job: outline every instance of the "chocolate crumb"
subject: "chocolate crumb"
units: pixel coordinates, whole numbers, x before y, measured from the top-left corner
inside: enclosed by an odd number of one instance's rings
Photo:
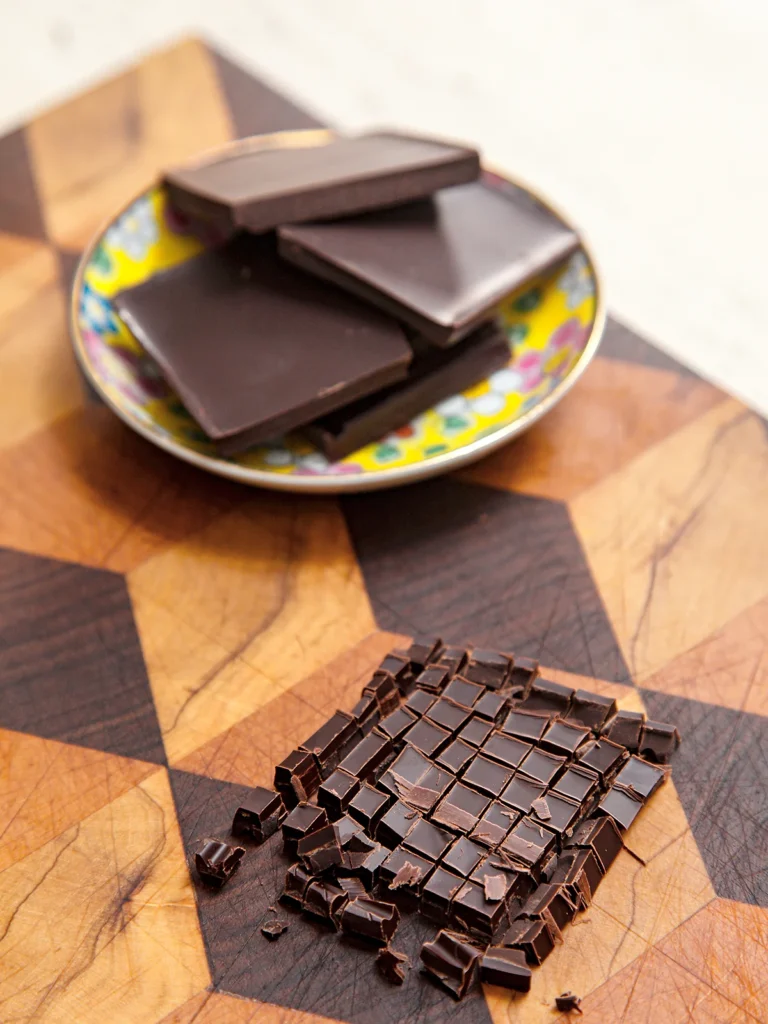
[[[489,902],[498,902],[502,900],[506,893],[506,884],[503,875],[486,875],[484,879],[484,891],[485,899]]]
[[[274,919],[266,923],[261,927],[261,931],[264,936],[271,941],[277,940],[282,934],[288,930],[288,924],[278,919]]]
[[[399,869],[390,883],[390,888],[395,889],[405,885],[412,885],[418,882],[422,876],[422,870],[417,866],[407,861]]]
[[[542,797],[535,799],[532,803],[532,808],[543,821],[550,820],[552,816],[547,801]]]
[[[580,1007],[581,999],[570,991],[568,991],[555,998],[555,1004],[558,1011],[568,1013],[575,1011],[580,1014],[584,1014]]]
[[[399,985],[403,983],[405,976],[405,968],[410,966],[410,960],[407,955],[395,950],[388,946],[384,946],[379,952],[376,960],[377,966],[380,972],[389,982]]]

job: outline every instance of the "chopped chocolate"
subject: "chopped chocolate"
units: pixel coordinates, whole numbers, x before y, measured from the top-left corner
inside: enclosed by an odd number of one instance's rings
[[[362,696],[373,696],[377,703],[382,717],[389,714],[400,705],[401,695],[394,678],[390,675],[378,671],[363,689]]]
[[[533,801],[531,809],[537,818],[542,821],[545,822],[552,817],[547,801],[544,797],[540,797]]]
[[[568,768],[553,785],[552,790],[557,793],[584,805],[588,803],[596,791],[599,783],[599,776],[593,770],[577,765],[573,765]]]
[[[245,854],[245,848],[233,846],[214,839],[207,839],[195,855],[195,865],[201,881],[212,887],[221,888],[231,877],[239,866],[241,860]]]
[[[399,848],[390,853],[381,866],[379,877],[379,884],[383,891],[391,894],[396,897],[402,894],[407,897],[418,897],[424,884],[435,865],[430,861],[407,849]]]
[[[549,831],[530,818],[525,817],[514,827],[503,843],[500,849],[514,861],[520,864],[525,868],[530,870],[536,875],[539,871],[543,862],[555,845],[556,839],[554,833]]]
[[[566,762],[566,758],[538,749],[534,749],[524,758],[519,767],[519,772],[536,781],[548,786],[559,774]]]
[[[438,638],[420,638],[415,639],[406,653],[413,666],[415,672],[420,673],[429,665],[439,660],[444,648],[442,640]]]
[[[538,743],[551,721],[550,717],[539,712],[533,712],[516,709],[512,709],[501,728],[502,733],[535,743]]]
[[[598,815],[609,816],[613,819],[622,832],[629,828],[643,807],[643,801],[628,791],[614,786],[602,799],[595,813]]]
[[[539,677],[531,685],[528,695],[520,706],[522,710],[539,711],[552,715],[567,715],[571,699],[575,691],[570,687]]]
[[[444,929],[431,941],[423,944],[420,956],[426,970],[444,986],[457,999],[461,999],[467,993],[480,958],[480,951],[466,939],[463,935]]]
[[[442,692],[443,689],[451,678],[448,670],[442,667],[433,666],[427,668],[420,672],[416,679],[416,688],[423,690],[436,695]]]
[[[346,892],[350,900],[360,897],[367,897],[369,893],[362,881],[357,876],[340,876],[337,879],[338,886]]]
[[[403,843],[404,847],[411,850],[432,861],[438,861],[454,840],[454,835],[439,828],[431,822],[425,819],[419,819],[409,832]]]
[[[531,752],[532,746],[519,740],[501,733],[493,733],[482,746],[482,754],[513,769],[518,768],[525,756]]]
[[[623,847],[623,842],[620,832],[611,818],[599,817],[588,819],[580,824],[575,830],[573,836],[566,841],[565,848],[588,848],[593,850],[604,873],[607,871]]]
[[[377,730],[387,736],[394,742],[402,738],[404,735],[417,720],[417,716],[408,711],[406,708],[399,707],[385,718],[380,721]]]
[[[543,861],[540,870],[540,883],[548,883],[552,882],[558,863],[559,856],[557,852],[553,850]]]
[[[565,851],[560,857],[551,880],[555,884],[564,885],[569,890],[572,901],[585,907],[589,905],[603,876],[602,868],[593,849],[574,848]]]
[[[406,700],[403,707],[417,716],[420,717],[426,713],[434,702],[435,697],[425,690],[415,689]]]
[[[401,799],[410,806],[426,813],[431,811],[437,802],[455,780],[450,772],[444,770],[436,765],[432,765],[422,777],[417,785],[402,791]]]
[[[408,693],[413,684],[414,678],[411,663],[407,656],[391,652],[381,663],[375,673],[380,673],[391,676],[401,694]]]
[[[413,725],[404,736],[405,741],[415,747],[427,756],[432,758],[450,738],[451,734],[426,718],[422,718]]]
[[[458,738],[476,747],[481,747],[491,733],[493,728],[493,723],[473,716],[460,731]]]
[[[400,919],[400,912],[394,904],[375,900],[364,896],[351,899],[346,905],[341,916],[341,927],[344,932],[385,946],[393,937]]]
[[[318,804],[326,810],[331,821],[337,819],[346,812],[352,799],[361,786],[359,780],[340,768],[331,774],[319,788],[317,796]]]
[[[526,992],[530,990],[532,973],[526,962],[526,958],[523,950],[495,946],[486,950],[482,957],[480,964],[480,978],[482,982],[496,985],[520,992]]]
[[[554,721],[544,734],[540,742],[542,748],[551,752],[572,757],[592,734],[589,728],[567,721]]]
[[[326,879],[318,879],[310,882],[305,892],[302,907],[305,912],[328,922],[338,931],[339,921],[349,898],[346,892],[336,884]]]
[[[513,771],[490,759],[478,754],[463,773],[462,778],[463,782],[493,797],[498,797],[508,784],[513,775]]]
[[[457,647],[445,647],[443,650],[437,663],[439,667],[446,668],[452,676],[461,674],[463,668],[467,664],[469,653],[465,648]]]
[[[568,1013],[575,1011],[580,1014],[584,1012],[580,1009],[581,999],[572,992],[568,991],[556,997],[555,1002],[556,1009],[560,1012]]]
[[[637,753],[640,745],[641,731],[647,717],[641,712],[618,710],[615,716],[606,723],[601,730],[601,734],[610,740],[626,747],[630,753]]]
[[[585,766],[597,772],[603,783],[607,782],[629,756],[625,748],[607,739],[600,739],[591,742],[584,750],[579,753],[577,763]]]
[[[666,765],[680,743],[680,735],[676,727],[668,724],[647,720],[644,725],[641,734],[639,749],[639,754],[647,760]]]
[[[437,758],[437,763],[448,769],[456,775],[474,758],[477,752],[475,748],[464,742],[460,739],[456,739],[451,743],[441,752]]]
[[[325,809],[303,803],[296,806],[282,824],[283,850],[290,857],[294,859],[297,855],[297,847],[299,840],[311,832],[317,831],[328,823],[328,818]]]
[[[540,885],[525,903],[522,913],[524,917],[553,921],[560,931],[574,918],[578,908],[577,902],[572,899],[567,887],[563,884],[550,883]]]
[[[364,832],[360,832],[352,835],[342,844],[342,868],[353,870],[360,868],[366,861],[369,855],[376,850],[379,844],[370,839]]]
[[[425,717],[426,719],[436,723],[454,735],[470,718],[471,712],[444,695],[436,701],[430,708]]]
[[[403,983],[405,976],[405,968],[410,966],[410,960],[407,955],[395,950],[387,945],[378,952],[376,963],[379,971],[385,979],[391,983],[399,985]]]
[[[351,801],[348,808],[348,813],[366,829],[370,834],[374,834],[377,823],[388,807],[391,798],[385,793],[364,783]]]
[[[521,950],[524,954],[526,961],[530,964],[540,965],[552,951],[555,945],[555,936],[549,924],[543,920],[532,920],[524,918],[520,918],[514,921],[502,939],[503,946]]]
[[[286,807],[290,809],[300,802],[305,802],[316,792],[321,780],[315,757],[310,752],[294,750],[275,768],[274,783],[275,787],[281,794]]]
[[[380,709],[375,697],[371,694],[365,694],[352,709],[351,714],[363,734],[366,735],[377,725],[381,717]]]
[[[517,774],[512,780],[501,795],[500,799],[504,803],[524,814],[528,814],[534,801],[542,796],[546,791],[546,786],[523,777]]]
[[[500,858],[491,855],[481,862],[469,876],[469,880],[483,887],[486,899],[490,902],[506,901],[510,897],[515,894],[519,884],[518,879],[519,873],[510,869]]]
[[[362,830],[360,824],[346,815],[337,821],[308,834],[299,840],[297,851],[305,866],[315,874],[320,874],[332,867],[344,865],[344,848],[351,838]]]
[[[352,742],[359,738],[360,731],[353,717],[338,710],[332,717],[311,736],[300,748],[314,755],[318,765],[322,778],[326,779],[336,768]]]
[[[498,874],[486,876],[484,882],[484,893],[486,900],[492,902],[502,900],[506,894],[507,886],[504,875]]]
[[[417,785],[432,765],[432,762],[414,747],[407,745],[388,767],[379,779],[377,784],[379,788],[384,789],[396,797],[400,796],[403,782],[409,783],[413,786]]]
[[[663,783],[667,776],[667,771],[636,756],[631,756],[621,769],[615,779],[615,785],[628,791],[634,796],[645,802]]]
[[[508,687],[512,696],[524,698],[528,694],[531,684],[539,676],[539,662],[535,659],[523,657],[515,657],[508,681]]]
[[[460,837],[443,857],[442,866],[466,879],[483,860],[485,855],[485,850],[465,837]]]
[[[498,801],[493,801],[484,812],[478,823],[469,835],[471,839],[488,847],[494,849],[500,845],[520,816],[519,812],[511,811]]]
[[[232,834],[241,837],[246,837],[260,843],[274,834],[286,816],[286,809],[280,794],[261,787],[255,787],[249,794],[247,804],[238,808],[234,816],[232,827]]]
[[[494,691],[502,688],[507,681],[511,667],[512,659],[504,654],[490,650],[476,649],[471,653],[467,667],[462,674],[467,680],[477,683]]]
[[[484,887],[468,880],[454,898],[452,906],[452,918],[469,934],[485,940],[493,940],[507,925],[506,908],[503,901],[491,901],[486,898]]]
[[[393,747],[391,739],[374,731],[362,739],[346,756],[339,767],[346,772],[362,780],[367,780],[381,767],[393,753]]]
[[[452,679],[444,691],[444,696],[449,698],[456,703],[468,709],[472,709],[474,705],[486,692],[484,686],[478,684],[467,680],[461,677],[457,677]]]
[[[534,802],[532,806],[532,816],[545,824],[547,828],[555,832],[561,837],[571,829],[578,820],[581,814],[581,805],[555,793],[550,792],[543,797]],[[543,803],[546,808],[546,813],[541,806]]]
[[[272,919],[261,926],[261,932],[265,937],[271,941],[275,941],[283,934],[287,931],[289,927],[287,923],[278,919]]]
[[[579,688],[572,696],[568,716],[569,720],[577,722],[596,732],[600,731],[608,718],[616,712],[617,707],[614,699],[596,694]]]
[[[283,892],[280,897],[281,901],[297,907],[301,908],[306,890],[310,883],[314,880],[314,876],[305,870],[301,864],[297,863],[289,868],[286,874]]]
[[[504,694],[491,691],[484,694],[476,703],[473,707],[474,715],[495,723],[500,720],[500,716],[505,712],[509,704],[509,700]]]
[[[397,847],[405,838],[420,818],[420,814],[401,800],[397,800],[387,811],[380,820],[377,827],[375,837],[378,842],[391,849]]]
[[[368,891],[372,891],[378,882],[381,866],[388,857],[390,852],[388,848],[376,843],[373,849],[362,863],[354,870],[354,874],[358,877]]]
[[[474,828],[489,802],[488,798],[462,784],[457,782],[451,788],[433,813],[433,820],[455,831],[468,833]]]
[[[463,886],[465,879],[439,865],[432,873],[422,889],[420,905],[420,912],[429,919],[441,924],[447,924],[450,918],[451,904],[454,896]]]

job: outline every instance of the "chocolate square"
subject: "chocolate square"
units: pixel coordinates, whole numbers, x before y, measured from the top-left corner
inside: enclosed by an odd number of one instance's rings
[[[521,816],[520,812],[511,809],[498,801],[493,801],[484,812],[477,825],[470,834],[469,838],[492,849],[497,848]]]
[[[614,699],[590,692],[579,688],[572,696],[568,716],[569,720],[577,722],[597,732],[601,730],[607,719],[616,712],[617,707]]]
[[[586,848],[594,850],[604,874],[609,869],[623,847],[623,842],[620,831],[611,817],[597,817],[586,820],[578,825],[573,834],[565,843],[566,848]]]
[[[479,718],[473,717],[464,726],[460,731],[458,738],[476,747],[480,747],[492,732],[493,726],[491,722],[483,720]]]
[[[552,791],[582,804],[586,804],[596,793],[599,782],[599,775],[590,769],[577,765],[573,765],[568,768],[552,786]]]
[[[363,735],[367,735],[378,723],[381,717],[381,713],[379,705],[375,697],[371,694],[365,694],[354,706],[350,713],[357,724]]]
[[[536,875],[545,859],[554,848],[556,841],[556,835],[526,816],[516,825],[504,841],[500,849],[513,860],[532,872]]]
[[[432,757],[450,740],[451,734],[426,718],[421,718],[404,735],[405,742],[415,747],[428,757]]]
[[[445,748],[437,757],[437,763],[443,766],[455,774],[459,774],[462,769],[476,756],[477,752],[475,748],[464,742],[460,739],[456,739]]]
[[[390,738],[393,742],[398,741],[417,720],[417,716],[411,713],[403,707],[399,707],[378,723],[377,730]]]
[[[386,716],[399,706],[401,699],[400,691],[391,675],[378,671],[362,690],[362,696],[373,696],[376,700],[382,717]]]
[[[562,930],[574,917],[578,908],[567,889],[564,885],[551,883],[540,885],[537,889],[529,898],[523,907],[522,916],[531,919],[553,920],[558,929]]]
[[[668,764],[671,756],[680,744],[680,736],[676,727],[669,724],[647,720],[643,726],[639,748],[639,754],[647,760],[662,764]]]
[[[371,899],[364,895],[351,899],[345,906],[340,919],[341,928],[346,933],[385,946],[393,937],[400,919],[399,911],[393,904]]]
[[[471,652],[468,665],[463,673],[464,678],[477,683],[492,690],[500,690],[506,682],[511,668],[512,659],[507,655],[491,650],[476,649]]]
[[[280,897],[282,902],[300,909],[303,903],[304,895],[309,884],[314,880],[314,876],[310,873],[301,864],[296,863],[289,868],[286,874],[284,885],[284,890]]]
[[[552,715],[566,715],[568,711],[572,697],[575,692],[573,688],[544,678],[539,677],[531,684],[528,695],[520,706],[521,710],[534,711],[540,711]]]
[[[603,876],[602,868],[593,849],[571,849],[563,852],[558,860],[557,866],[552,877],[552,882],[566,886],[569,890],[572,901],[584,907],[589,906]]]
[[[589,728],[567,721],[553,721],[542,737],[540,743],[542,748],[556,754],[561,754],[567,757],[573,756],[592,734]]]
[[[666,778],[665,770],[636,756],[631,756],[621,769],[615,779],[615,785],[628,790],[631,794],[645,802],[662,785]]]
[[[524,993],[530,991],[532,973],[526,962],[525,952],[515,949],[496,946],[487,949],[482,956],[480,964],[480,978],[483,983],[496,985],[515,991]]]
[[[328,824],[328,817],[325,809],[307,804],[299,804],[292,810],[283,823],[282,827],[283,843],[283,850],[287,856],[295,858],[297,854],[297,845],[299,840],[309,833],[317,830]]]
[[[453,897],[464,885],[465,879],[447,870],[439,865],[432,873],[422,889],[419,911],[427,918],[440,924],[445,924],[449,921]]]
[[[640,745],[642,728],[646,719],[645,713],[619,710],[614,717],[607,722],[601,730],[601,734],[612,741],[624,746],[632,753],[637,753]]]
[[[523,777],[524,776],[516,775],[501,795],[501,801],[524,814],[528,814],[534,801],[543,796],[546,791],[546,786]]]
[[[514,708],[509,714],[501,728],[502,733],[533,743],[538,743],[551,721],[550,717],[539,712],[530,712]]]
[[[404,780],[412,785],[416,785],[433,764],[427,757],[414,747],[406,745],[378,780],[378,787],[385,789],[396,797],[400,795],[398,780]]]
[[[461,673],[468,660],[468,652],[465,648],[459,647],[444,647],[437,664],[441,667],[446,668],[452,677],[453,676]]]
[[[450,675],[447,669],[435,666],[431,666],[422,671],[416,678],[416,688],[424,690],[435,695],[440,694],[450,679]]]
[[[407,693],[414,683],[414,676],[410,660],[405,656],[391,652],[383,660],[374,674],[380,673],[391,676],[401,694]]]
[[[487,692],[477,701],[473,708],[474,713],[476,716],[487,720],[496,723],[507,708],[509,703],[508,698],[503,694],[496,692]]]
[[[348,894],[341,888],[330,880],[324,879],[316,879],[309,884],[305,892],[302,904],[304,912],[325,921],[338,930],[340,917],[348,901]]]
[[[326,810],[330,819],[335,820],[342,816],[347,810],[351,801],[360,788],[360,781],[340,767],[331,774],[319,788],[317,796],[318,804]]]
[[[195,865],[201,881],[214,888],[220,888],[228,881],[238,868],[241,860],[245,854],[245,848],[230,845],[213,839],[205,840],[201,847],[195,854]]]
[[[400,845],[417,822],[421,817],[419,813],[398,799],[386,812],[381,818],[377,827],[375,837],[378,842],[391,849]]]
[[[385,812],[391,801],[390,796],[367,784],[363,784],[351,801],[348,808],[348,814],[361,824],[370,834],[374,834],[376,825]]]
[[[449,682],[444,691],[444,695],[467,709],[472,709],[474,705],[484,694],[485,690],[484,686],[472,682],[460,677],[456,677]]]
[[[566,757],[551,754],[539,749],[534,749],[524,758],[519,767],[519,772],[536,781],[548,786],[561,771],[566,762]]]
[[[532,682],[539,676],[539,663],[536,659],[525,657],[515,657],[508,681],[509,690],[512,696],[523,697],[527,696]]]
[[[410,647],[406,653],[411,662],[416,673],[422,673],[430,665],[437,661],[440,657],[444,648],[442,640],[438,637],[419,637],[414,639]]]
[[[378,882],[379,874],[381,866],[388,857],[390,852],[388,848],[376,843],[371,851],[361,863],[352,869],[341,867],[336,869],[338,875],[348,871],[351,875],[359,878],[366,890],[372,891]]]
[[[426,970],[457,999],[463,998],[469,987],[480,959],[480,951],[467,940],[466,936],[444,929],[430,942],[425,942],[421,948],[420,957]]]
[[[403,706],[418,717],[423,716],[429,709],[435,701],[435,696],[425,690],[415,689],[406,700]]]
[[[392,742],[388,737],[381,735],[374,731],[362,739],[342,761],[340,767],[351,775],[363,780],[367,779],[386,762],[393,752]]]
[[[426,714],[425,718],[436,723],[454,735],[470,718],[471,712],[446,697],[441,697],[432,705]]]
[[[443,855],[442,866],[465,878],[469,876],[485,856],[485,850],[481,847],[462,836],[454,842],[453,846]]]
[[[471,935],[486,940],[493,940],[507,925],[506,907],[503,900],[493,902],[486,899],[483,887],[468,880],[454,898],[451,913],[454,920]]]
[[[549,924],[542,920],[533,920],[525,918],[520,918],[512,923],[502,940],[503,946],[521,950],[529,964],[540,965],[553,950],[555,943],[555,938]]]
[[[314,755],[323,779],[327,778],[338,765],[350,744],[360,736],[360,732],[354,719],[349,715],[338,710],[334,715],[302,744],[300,748]]]
[[[286,807],[290,809],[300,802],[306,802],[316,791],[321,781],[320,773],[314,755],[306,751],[294,750],[275,768],[274,783],[275,787],[281,794]]]
[[[379,874],[379,884],[383,892],[390,896],[395,897],[401,896],[418,898],[424,885],[435,866],[434,863],[406,848],[399,847],[393,850],[381,866]]]
[[[549,792],[544,796],[533,802],[531,814],[534,818],[562,837],[578,820],[582,810],[581,805],[553,792]]]
[[[462,775],[462,782],[469,785],[493,797],[498,797],[512,778],[513,771],[496,762],[478,754],[464,771]]]
[[[255,787],[249,794],[247,804],[238,808],[234,816],[232,827],[232,835],[245,837],[260,843],[275,833],[286,816],[286,809],[280,794],[262,787]]]
[[[532,745],[501,733],[493,733],[482,746],[482,754],[512,769],[518,768],[525,757],[532,749]]]
[[[590,743],[584,751],[579,753],[577,763],[587,767],[597,772],[603,782],[609,780],[616,772],[628,756],[625,748],[607,739],[599,739]]]
[[[612,818],[622,832],[630,827],[643,807],[644,803],[630,792],[615,786],[604,796],[596,811],[596,815],[606,815]]]
[[[426,859],[437,862],[453,842],[455,838],[453,834],[439,828],[431,822],[423,818],[418,820],[403,841],[403,847],[412,850]]]
[[[447,827],[453,831],[466,833],[474,828],[483,812],[490,802],[489,798],[469,788],[461,783],[457,782],[451,788],[432,814],[433,820]]]

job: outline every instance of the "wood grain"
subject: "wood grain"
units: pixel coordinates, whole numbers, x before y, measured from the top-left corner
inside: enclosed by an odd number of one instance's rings
[[[41,291],[56,280],[56,259],[52,248],[42,241],[0,232],[0,338],[5,337],[4,324],[9,316],[25,306]],[[35,315],[35,310],[27,309],[26,315],[32,319]]]
[[[45,237],[44,225],[33,172],[30,161],[28,139],[24,129],[19,129],[0,138],[0,232],[40,239]]]
[[[245,1000],[222,993],[207,991],[195,997],[167,1016],[160,1024],[221,1024],[222,1020],[230,1024],[257,1024],[262,1021],[266,1024],[329,1024],[330,1019],[313,1014],[272,1005],[253,1000]]]

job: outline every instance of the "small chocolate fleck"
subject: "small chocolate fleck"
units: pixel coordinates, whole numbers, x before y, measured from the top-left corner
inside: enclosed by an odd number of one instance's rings
[[[484,879],[484,891],[485,899],[491,902],[500,902],[504,897],[507,890],[507,885],[503,875],[486,875]]]
[[[580,1007],[581,999],[572,992],[568,991],[556,997],[555,1001],[556,1009],[560,1012],[568,1013],[575,1011],[580,1014],[584,1014]]]
[[[378,969],[385,979],[394,984],[401,985],[405,977],[405,968],[410,966],[410,960],[408,956],[385,945],[379,952],[376,961]]]
[[[544,821],[551,819],[551,814],[546,799],[542,797],[535,799],[532,803],[532,810],[534,810],[539,818]]]
[[[390,884],[390,889],[397,889],[404,885],[412,885],[420,881],[422,874],[422,870],[417,866],[407,861],[398,869]]]
[[[266,923],[261,927],[261,931],[264,936],[271,941],[275,941],[284,933],[288,930],[288,924],[278,919],[274,919]]]

